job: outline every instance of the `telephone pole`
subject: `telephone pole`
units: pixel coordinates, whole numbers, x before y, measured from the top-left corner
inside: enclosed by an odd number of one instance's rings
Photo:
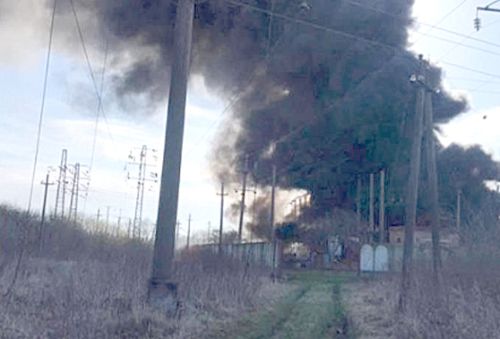
[[[460,232],[461,224],[461,198],[462,194],[461,189],[457,189],[456,206],[456,228],[457,232]]]
[[[435,144],[434,133],[432,96],[433,92],[428,83],[426,95],[425,112],[425,137],[426,143],[425,147],[426,155],[427,175],[430,188],[431,216],[431,223],[433,258],[433,268],[434,278],[437,285],[439,288],[439,270],[441,266],[440,237],[440,214],[439,203],[438,180],[436,164]]]
[[[224,193],[224,182],[221,182],[221,189],[220,193],[216,194],[221,197],[220,206],[220,220],[219,229],[218,250],[218,255],[222,254],[222,250],[223,232],[224,211],[224,197],[228,195],[227,193]]]
[[[44,196],[42,208],[41,220],[39,232],[39,252],[41,253],[43,249],[44,238],[45,234],[45,223],[46,207],[48,192],[48,188],[50,185],[54,185],[54,183],[51,183],[49,179],[49,171],[46,175],[45,181],[42,181],[41,184],[44,185]]]
[[[186,96],[189,72],[194,12],[194,0],[185,0],[177,2],[177,9],[174,33],[173,60],[171,71],[171,77],[164,150],[159,202],[151,277],[149,281],[148,292],[148,302],[169,314],[175,313],[178,307],[177,296],[177,284],[172,281],[172,263],[174,255],[175,242],[175,226],[177,219],[177,213],[183,138],[184,128]]]
[[[373,238],[374,232],[375,231],[374,218],[374,174],[370,172],[369,179],[369,222],[370,236],[369,235],[370,242]]]
[[[358,177],[356,181],[356,213],[357,225],[359,231],[361,228],[361,196],[362,184],[360,175],[358,173]]]
[[[416,216],[420,170],[421,150],[423,127],[425,96],[425,63],[421,54],[419,58],[420,63],[418,72],[411,80],[417,84],[416,107],[416,111],[414,123],[414,131],[413,140],[411,148],[410,171],[408,181],[406,206],[405,217],[405,231],[402,267],[402,280],[401,291],[399,301],[399,310],[406,311],[412,276],[413,262],[414,232],[416,221]]]
[[[242,244],[242,232],[244,220],[245,202],[247,179],[249,168],[248,170],[249,164],[249,158],[248,153],[245,157],[243,171],[242,190],[241,194],[240,213],[239,221],[238,238],[238,242]]]
[[[385,171],[383,168],[380,172],[380,190],[379,195],[380,193],[379,200],[379,243],[384,243],[385,241]]]
[[[276,182],[276,174],[277,170],[276,165],[273,164],[272,167],[271,197],[270,216],[270,221],[271,237],[273,249],[272,266],[272,279],[274,283],[276,280],[278,270],[277,263],[277,253],[276,253],[278,249],[277,240],[275,232],[275,204]]]
[[[186,247],[189,251],[190,243],[190,235],[191,225],[192,217],[191,219],[191,214],[189,214],[188,221],[187,238]]]

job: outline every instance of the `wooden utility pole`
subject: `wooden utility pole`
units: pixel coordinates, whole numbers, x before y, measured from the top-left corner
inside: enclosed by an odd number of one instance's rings
[[[277,263],[279,262],[279,257],[277,261],[277,254],[278,248],[277,239],[275,233],[275,208],[276,174],[276,165],[272,165],[272,177],[271,196],[270,217],[270,221],[271,237],[273,249],[272,266],[272,279],[275,283],[278,272],[278,267]]]
[[[248,161],[249,163],[249,159],[248,155],[245,156],[243,172],[242,187],[241,197],[240,210],[239,224],[238,233],[238,242],[242,244],[242,233],[244,220],[245,202],[246,190],[248,171],[249,173],[249,166]]]
[[[402,280],[400,297],[399,302],[399,309],[404,312],[407,307],[408,297],[411,286],[413,263],[414,231],[415,228],[420,170],[421,150],[423,127],[423,123],[425,96],[425,81],[424,62],[422,56],[419,56],[420,64],[419,69],[413,80],[417,84],[416,105],[416,112],[414,122],[414,130],[413,140],[411,148],[410,169],[407,191],[405,218],[405,231],[402,268]]]
[[[436,165],[435,142],[433,130],[433,112],[432,97],[433,93],[431,88],[427,88],[425,104],[425,137],[426,143],[425,147],[426,155],[427,174],[430,191],[431,213],[431,223],[433,258],[433,271],[436,284],[439,284],[439,270],[441,266],[440,237],[440,217],[439,204],[438,181],[437,170]]]
[[[42,208],[41,220],[39,232],[39,252],[41,253],[43,249],[44,237],[45,229],[45,223],[46,207],[48,192],[48,187],[54,184],[49,181],[49,173],[47,173],[46,176],[45,181],[42,181],[41,184],[44,185],[44,196]]]
[[[461,224],[461,198],[462,194],[461,189],[457,189],[456,208],[456,228],[457,232],[460,232]]]
[[[379,209],[379,242],[384,244],[385,240],[385,171],[383,168],[380,172],[380,176]]]
[[[220,206],[220,220],[219,229],[218,250],[218,255],[222,254],[222,250],[223,232],[224,211],[224,197],[228,195],[227,193],[224,193],[224,182],[221,182],[221,190],[219,194],[217,194],[221,197]]]
[[[189,214],[188,221],[187,237],[186,248],[187,249],[189,249],[190,245],[190,235],[191,223],[192,219],[191,218],[191,214]]]
[[[369,223],[370,241],[371,239],[372,241],[375,230],[374,219],[374,174],[370,172],[369,179]]]
[[[177,284],[172,281],[172,262],[174,257],[175,237],[175,226],[177,219],[177,214],[180,174],[187,88],[189,73],[194,11],[194,0],[183,0],[176,3],[177,7],[174,34],[173,57],[172,65],[165,140],[159,202],[151,277],[149,281],[148,292],[148,300],[150,304],[169,314],[175,313],[178,307],[177,294]]]

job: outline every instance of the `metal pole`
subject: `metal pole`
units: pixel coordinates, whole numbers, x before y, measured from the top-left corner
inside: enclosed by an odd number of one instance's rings
[[[374,219],[374,174],[370,172],[369,179],[369,227],[371,234],[370,238],[371,240],[375,230]]]
[[[68,220],[71,221],[73,211],[74,207],[75,196],[77,180],[77,167],[75,163],[74,168],[74,170],[71,188],[71,193],[69,209],[68,214]]]
[[[168,313],[174,313],[177,309],[177,285],[172,280],[172,263],[174,255],[175,239],[175,226],[177,219],[177,214],[182,148],[184,128],[186,98],[190,59],[194,13],[194,0],[178,1],[174,35],[173,60],[171,71],[170,93],[169,97],[162,173],[160,189],[160,194],[152,268],[152,272],[148,288],[148,302]]]
[[[272,165],[272,177],[271,196],[270,219],[270,223],[271,237],[273,249],[272,264],[272,279],[274,283],[276,280],[278,268],[277,261],[277,249],[278,251],[277,241],[275,233],[275,202],[276,180],[276,165]]]
[[[46,208],[46,207],[48,192],[48,186],[53,184],[49,182],[49,173],[46,174],[45,182],[41,182],[44,186],[44,196],[42,208],[41,222],[39,232],[39,252],[41,253],[43,249],[45,220]]]
[[[379,242],[384,244],[385,240],[385,171],[383,168],[380,172],[380,186],[379,207]]]
[[[362,185],[361,178],[362,177],[358,176],[356,186],[356,212],[357,224],[358,230],[361,230],[361,193]]]
[[[220,217],[219,234],[218,249],[218,253],[221,254],[222,252],[223,231],[224,211],[224,197],[228,194],[224,193],[224,182],[221,182],[221,191],[219,195],[221,196],[220,207]]]
[[[55,203],[54,215],[56,218],[57,214],[59,205],[59,201],[62,194],[61,190],[62,188],[61,186],[63,181],[65,180],[65,175],[63,175],[64,170],[65,171],[67,160],[67,151],[68,150],[64,149],[62,151],[60,164],[59,169],[59,177],[57,183],[57,187]]]
[[[140,174],[141,188],[139,204],[139,235],[140,235],[142,228],[143,203],[144,199],[144,193],[146,177],[147,163],[147,147],[145,144],[142,148],[141,153],[141,167],[142,171]]]
[[[188,221],[187,239],[186,248],[189,249],[190,245],[190,236],[191,222],[192,218],[191,220],[191,214],[189,214]]]
[[[76,176],[76,187],[75,200],[74,213],[73,218],[74,216],[74,222],[78,221],[77,220],[78,208],[79,192],[80,178],[80,164],[78,163],[77,162],[75,166]]]
[[[244,219],[245,203],[246,189],[248,170],[248,161],[249,159],[247,154],[245,157],[245,159],[243,173],[242,191],[241,195],[240,212],[239,224],[238,235],[238,242],[241,243],[242,241],[242,234]]]

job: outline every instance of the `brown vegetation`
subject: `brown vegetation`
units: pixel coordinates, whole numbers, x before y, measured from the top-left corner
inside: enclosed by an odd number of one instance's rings
[[[251,267],[226,258],[219,258],[209,253],[185,253],[175,264],[175,277],[179,285],[179,293],[181,304],[179,315],[176,319],[168,319],[150,310],[145,301],[146,286],[150,270],[151,245],[145,242],[86,232],[79,225],[56,221],[48,223],[43,250],[38,252],[38,232],[39,220],[34,217],[2,207],[0,214],[5,217],[0,223],[1,243],[0,272],[0,338],[131,338],[196,337],[217,323],[228,321],[265,300],[272,300],[277,287],[269,288],[266,276],[269,272],[257,267]]]

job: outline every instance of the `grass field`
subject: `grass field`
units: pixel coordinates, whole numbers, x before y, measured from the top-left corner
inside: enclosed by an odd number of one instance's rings
[[[353,280],[355,276],[351,274],[342,274],[323,271],[309,271],[305,272],[289,272],[285,274],[291,287],[290,293],[266,309],[251,313],[241,319],[235,323],[222,325],[207,337],[212,338],[240,338],[244,339],[259,338],[349,338],[349,328],[345,310],[341,301],[340,293],[342,284]]]

